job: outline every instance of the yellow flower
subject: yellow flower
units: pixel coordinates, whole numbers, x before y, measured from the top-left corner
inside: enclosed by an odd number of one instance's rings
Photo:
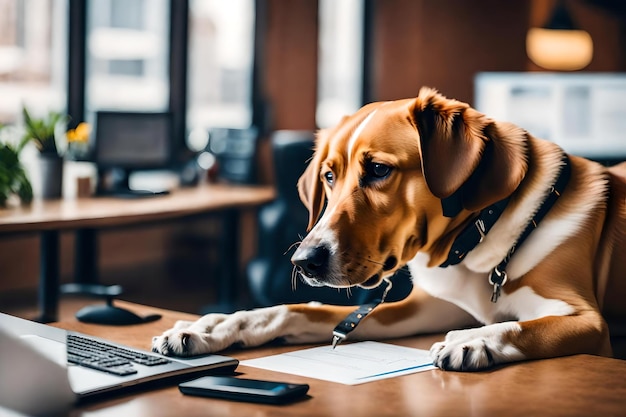
[[[89,136],[91,131],[91,127],[88,123],[82,122],[74,129],[68,130],[66,134],[68,142],[87,143],[89,140]]]

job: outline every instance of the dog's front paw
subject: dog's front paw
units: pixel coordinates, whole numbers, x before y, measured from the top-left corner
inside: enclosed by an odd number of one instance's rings
[[[172,356],[192,356],[216,352],[225,348],[227,334],[216,338],[212,333],[216,326],[228,318],[227,314],[209,314],[194,322],[178,321],[174,327],[164,332],[162,335],[153,337],[152,342],[152,351],[165,355]]]
[[[487,345],[484,340],[479,339],[476,339],[460,343],[447,341],[435,343],[430,350],[434,365],[444,370],[465,371],[475,371],[489,368],[496,364],[491,349]]]
[[[211,346],[206,339],[207,335],[198,333],[187,329],[171,329],[158,336],[153,337],[152,344],[152,351],[165,355],[172,356],[181,356],[181,357],[198,355],[212,352]]]
[[[456,331],[452,331],[447,334],[444,342],[435,343],[430,350],[434,365],[444,370],[465,371],[476,371],[486,369],[498,364],[517,361],[524,359],[524,355],[514,346],[506,341],[505,335],[510,332],[518,333],[521,329],[518,323],[499,323],[480,328]]]
[[[180,322],[173,328],[166,331],[161,335],[153,338],[152,343],[152,350],[163,355],[176,356],[193,356],[221,351],[236,343],[246,346],[257,346],[289,333],[287,329],[287,306],[276,306],[249,311],[241,311],[231,314],[207,314],[195,322]]]

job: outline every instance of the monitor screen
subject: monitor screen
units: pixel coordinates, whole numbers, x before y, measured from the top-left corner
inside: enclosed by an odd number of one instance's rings
[[[171,112],[151,113],[100,111],[96,113],[95,159],[98,166],[104,168],[108,167],[128,169],[139,169],[166,168],[171,161],[172,131]]]
[[[536,72],[514,73],[497,73],[487,72],[477,74],[475,81],[475,108],[496,120],[511,122],[525,129],[535,136],[556,142],[567,152],[581,156],[601,160],[622,159],[626,158],[626,141],[623,133],[626,129],[626,74],[606,73],[542,73]]]

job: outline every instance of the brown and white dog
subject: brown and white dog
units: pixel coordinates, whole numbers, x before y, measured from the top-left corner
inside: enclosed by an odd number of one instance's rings
[[[309,232],[291,258],[303,279],[311,285],[375,287],[407,264],[415,286],[408,298],[377,307],[351,335],[350,339],[384,339],[456,329],[430,348],[433,360],[439,368],[453,370],[478,370],[509,362],[582,353],[612,355],[606,318],[626,318],[626,163],[610,169],[585,159],[567,154],[556,144],[533,137],[527,131],[508,123],[496,122],[461,102],[445,98],[432,89],[423,88],[415,99],[368,104],[334,128],[318,133],[314,157],[298,183],[301,198],[310,211]],[[280,337],[291,343],[329,342],[334,327],[355,308],[312,303],[275,306],[230,314],[209,314],[194,322],[181,322],[153,340],[153,350],[168,355],[187,356],[219,351],[236,343],[253,347]],[[480,240],[444,269],[460,236],[479,229]],[[512,252],[499,298],[490,300],[495,287],[487,278]],[[489,231],[476,220],[492,214],[492,207],[504,209]],[[533,231],[524,239],[519,238],[529,226]],[[541,210],[547,210],[542,220],[536,217]],[[479,321],[484,326],[467,328]]]

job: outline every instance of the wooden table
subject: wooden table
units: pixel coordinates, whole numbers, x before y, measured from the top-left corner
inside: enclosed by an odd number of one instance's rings
[[[247,367],[240,364],[237,370],[246,378],[293,381],[310,385],[309,398],[295,404],[276,406],[242,403],[182,395],[175,386],[124,395],[78,407],[72,412],[72,416],[181,416],[290,416],[336,416],[340,417],[383,416],[508,416],[626,416],[626,361],[586,355],[577,355],[561,358],[520,363],[485,372],[460,373],[435,370],[353,386],[345,385]],[[58,327],[75,330],[121,342],[138,348],[149,349],[151,337],[170,327],[179,319],[193,319],[197,316],[152,308],[125,302],[118,303],[140,314],[159,312],[164,318],[154,323],[123,327],[89,325],[76,321],[57,323]],[[268,346],[247,350],[229,350],[226,354],[244,360],[303,348],[303,346]],[[400,345],[425,349],[444,336],[433,335],[388,341]]]
[[[276,193],[271,186],[240,186],[207,184],[196,187],[175,189],[170,194],[148,198],[126,199],[103,197],[51,200],[36,200],[29,206],[0,209],[0,233],[41,233],[39,295],[40,321],[46,322],[55,321],[57,317],[59,284],[59,233],[63,230],[76,230],[76,237],[75,276],[87,283],[93,283],[97,276],[97,258],[96,235],[98,229],[162,221],[219,211],[224,214],[223,223],[224,229],[222,247],[225,254],[224,261],[228,264],[223,270],[229,274],[238,269],[239,233],[239,210],[257,207],[274,199]],[[222,276],[221,301],[233,296],[231,288],[232,279]]]

